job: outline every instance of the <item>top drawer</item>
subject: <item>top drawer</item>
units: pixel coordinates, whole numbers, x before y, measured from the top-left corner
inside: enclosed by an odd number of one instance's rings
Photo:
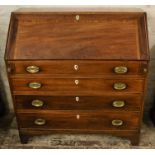
[[[8,64],[8,72],[10,72],[10,75],[14,76],[17,75],[22,75],[24,74],[32,76],[33,75],[35,76],[44,74],[48,75],[56,75],[54,76],[62,75],[66,75],[81,76],[79,75],[86,76],[92,75],[90,76],[102,75],[145,75],[147,71],[147,62],[145,61],[92,61],[88,60],[84,61],[78,60],[73,61],[63,60],[62,61],[58,60],[59,61],[9,61]]]

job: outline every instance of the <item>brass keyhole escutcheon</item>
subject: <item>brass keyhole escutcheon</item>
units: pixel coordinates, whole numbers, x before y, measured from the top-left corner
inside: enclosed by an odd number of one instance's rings
[[[77,86],[79,84],[79,80],[76,80],[74,81]]]
[[[75,18],[78,22],[80,20],[80,16],[78,15],[76,15]]]
[[[79,102],[79,97],[75,97],[76,102]]]
[[[77,120],[81,119],[80,118],[80,115],[78,113],[76,116]]]
[[[79,66],[78,65],[74,65],[74,70],[76,70],[76,72],[79,68]]]

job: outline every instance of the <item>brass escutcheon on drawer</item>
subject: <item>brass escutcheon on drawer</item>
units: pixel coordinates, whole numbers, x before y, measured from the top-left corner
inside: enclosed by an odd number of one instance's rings
[[[79,84],[79,80],[76,80],[74,81],[77,86]]]
[[[29,87],[33,89],[37,89],[41,88],[42,84],[41,86],[41,83],[36,82],[32,82],[28,84]]]
[[[28,66],[26,69],[27,72],[34,74],[34,73],[38,73],[40,69],[38,66]]]
[[[74,70],[76,70],[76,72],[79,68],[79,66],[78,65],[74,65]]]
[[[125,101],[117,100],[119,101],[113,101],[112,106],[113,104],[113,108],[114,107],[120,108],[125,106]]]
[[[80,16],[78,15],[76,15],[75,18],[78,22],[80,20]]]
[[[114,83],[113,88],[116,90],[123,90],[127,88],[127,85],[125,83],[119,82],[118,83]]]
[[[80,119],[80,115],[78,113],[76,116],[77,121],[78,120]]]
[[[79,98],[80,99],[77,95],[77,97],[75,97],[76,102],[79,102]]]
[[[43,101],[39,100],[34,100],[31,102],[32,106],[36,107],[40,108],[38,107],[43,107],[44,103]]]
[[[37,125],[41,126],[46,124],[46,120],[41,118],[39,118],[35,120],[34,123],[36,125]]]
[[[115,126],[122,126],[123,125],[123,121],[121,120],[112,120],[112,125]]]
[[[114,68],[114,72],[117,74],[124,74],[128,72],[128,68],[124,66],[118,66]]]

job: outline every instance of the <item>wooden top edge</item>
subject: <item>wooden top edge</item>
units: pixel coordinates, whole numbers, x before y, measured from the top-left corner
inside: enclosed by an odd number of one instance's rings
[[[56,7],[46,8],[19,8],[19,9],[12,12],[16,13],[22,14],[39,13],[59,13],[64,12],[62,13],[67,12],[65,13],[70,12],[68,13],[75,12],[79,12],[92,13],[90,12],[95,13],[114,13],[112,12],[119,13],[138,13],[142,14],[140,13],[145,13],[142,9],[136,8],[137,9],[133,8],[109,8],[96,6],[96,7],[89,6],[85,7],[83,6],[77,7],[73,6],[67,7],[64,6],[60,7],[54,6]]]

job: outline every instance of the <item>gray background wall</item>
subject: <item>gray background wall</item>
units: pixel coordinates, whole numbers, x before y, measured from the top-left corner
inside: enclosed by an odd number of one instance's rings
[[[127,9],[128,8],[142,9],[143,11],[147,12],[148,22],[149,40],[150,52],[151,62],[150,60],[149,75],[148,90],[146,98],[145,107],[145,117],[147,116],[150,106],[152,106],[153,102],[153,97],[155,93],[155,6],[149,5],[146,5],[142,6],[101,6],[106,9],[119,8]],[[4,59],[5,46],[6,44],[7,34],[10,17],[10,13],[15,10],[19,8],[28,7],[42,7],[40,6],[0,6],[0,76],[1,84],[0,84],[2,95],[3,93],[3,99],[4,99],[6,104],[12,112],[12,109],[13,111],[12,100],[10,95],[10,91],[6,74]],[[51,6],[42,6],[45,7],[53,7]]]

